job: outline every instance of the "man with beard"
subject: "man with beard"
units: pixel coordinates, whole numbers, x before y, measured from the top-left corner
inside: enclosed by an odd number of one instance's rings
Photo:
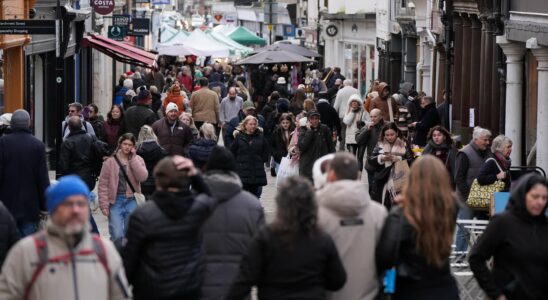
[[[158,138],[158,142],[162,147],[168,151],[169,155],[185,155],[193,139],[193,136],[190,127],[180,121],[178,117],[178,106],[174,103],[168,103],[166,109],[166,116],[152,124],[152,127],[154,132]]]
[[[228,91],[227,97],[223,98],[220,105],[220,124],[225,132],[225,126],[229,123],[231,119],[237,116],[243,105],[243,99],[237,95],[236,88],[231,86]]]
[[[106,300],[131,298],[128,288],[121,259],[114,246],[109,240],[89,232],[89,211],[88,200],[89,190],[86,184],[75,175],[61,177],[58,183],[49,187],[46,192],[47,208],[51,217],[45,229],[20,241],[11,249],[3,266],[0,278],[0,299],[23,299],[36,300],[79,299],[83,300],[92,299]]]

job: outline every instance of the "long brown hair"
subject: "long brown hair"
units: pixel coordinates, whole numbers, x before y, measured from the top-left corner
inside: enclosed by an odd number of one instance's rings
[[[427,263],[432,266],[442,267],[450,254],[455,224],[455,214],[456,206],[455,199],[452,193],[451,183],[448,172],[442,162],[434,156],[428,155],[424,155],[412,165],[409,176],[409,180],[404,188],[403,193],[404,199],[403,203],[404,215],[409,222],[417,232],[416,241],[417,247],[424,256]]]

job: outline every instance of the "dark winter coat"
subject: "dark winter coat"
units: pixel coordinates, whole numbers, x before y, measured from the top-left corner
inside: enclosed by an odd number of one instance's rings
[[[291,300],[295,299],[322,300],[326,299],[326,290],[335,291],[343,287],[346,281],[346,273],[334,243],[328,234],[318,230],[317,232],[308,234],[301,234],[295,237],[291,247],[285,246],[279,235],[275,234],[270,228],[263,227],[252,241],[247,254],[243,259],[239,274],[230,291],[227,300],[242,300],[251,290],[252,285],[256,285],[258,289],[258,298],[262,300]]]
[[[546,282],[548,275],[548,228],[548,222],[545,216],[545,209],[538,218],[530,215],[526,208],[525,201],[527,192],[534,183],[530,174],[520,180],[520,184],[512,191],[506,211],[493,217],[486,229],[470,252],[469,261],[470,267],[479,285],[491,299],[497,299],[502,293],[510,300],[516,299],[523,300],[533,299],[537,300],[545,299],[548,294],[548,286]],[[492,267],[488,268],[487,263],[493,257]]]
[[[236,171],[244,185],[252,185],[265,186],[267,183],[266,175],[264,167],[264,163],[268,162],[270,157],[270,151],[268,143],[262,134],[261,130],[257,130],[255,133],[250,135],[246,133],[239,131],[234,132],[235,139],[231,146],[231,150],[235,157],[236,161]]]
[[[420,104],[420,99],[415,99],[412,101],[408,101],[405,105],[406,109],[407,107],[408,112],[411,116],[411,121],[413,122],[417,122],[421,121],[423,112],[421,107]]]
[[[291,134],[295,129],[293,125],[289,129],[289,135],[287,139],[288,140],[284,139],[283,129],[279,126],[274,130],[271,141],[271,152],[272,156],[277,163],[280,163],[283,157],[287,156],[288,152],[288,147],[291,140]]]
[[[215,140],[201,138],[201,139],[196,140],[190,145],[188,153],[189,158],[192,160],[196,168],[202,169],[208,160],[210,154],[213,149],[217,144],[217,141]]]
[[[417,248],[416,240],[417,232],[405,217],[402,208],[398,207],[390,212],[387,218],[380,238],[376,248],[376,257],[377,269],[381,271],[396,267],[396,291],[392,299],[419,299],[423,300],[436,299],[459,299],[459,292],[455,280],[451,274],[448,257],[441,268],[428,265],[424,256]]]
[[[152,140],[148,141],[144,141],[137,149],[137,153],[144,161],[148,172],[148,176],[146,180],[141,183],[141,189],[143,194],[147,195],[152,195],[155,190],[155,185],[154,168],[159,161],[168,155],[168,152],[155,141]]]
[[[223,140],[225,147],[230,148],[234,140],[234,132],[240,123],[246,116],[240,109],[237,116],[231,119],[227,125],[225,133],[223,137]],[[258,120],[258,126],[264,129],[266,125],[265,118],[261,115],[255,115],[255,116]]]
[[[199,177],[193,177],[191,183],[194,190],[199,193],[203,191],[207,193],[195,194],[185,190],[179,193],[157,192],[153,195],[153,201],[149,201],[137,209],[131,214],[127,231],[127,243],[122,252],[125,269],[129,283],[133,285],[134,300],[144,299],[148,300],[157,299],[196,299],[202,283],[204,266],[203,253],[199,231],[202,226],[213,211],[216,203],[214,198],[210,197],[208,188]]]
[[[477,179],[480,185],[488,185],[493,184],[497,179],[497,175],[501,172],[501,168],[506,174],[506,176],[503,181],[505,184],[503,191],[508,192],[511,186],[511,179],[509,169],[511,161],[503,158],[502,154],[496,153],[493,155],[493,159],[487,159],[480,169]]]
[[[29,130],[15,129],[10,134],[0,137],[0,199],[8,209],[16,221],[21,222],[35,222],[39,220],[39,211],[46,211],[45,192],[50,183],[46,161],[45,145],[31,134]]]
[[[153,130],[158,138],[158,143],[168,151],[169,155],[177,155],[186,156],[189,147],[193,139],[192,131],[191,131],[190,127],[183,123],[178,119],[177,119],[173,125],[168,124],[167,116],[153,123],[152,126]]]
[[[303,125],[299,130],[298,143],[298,148],[300,153],[299,166],[299,174],[312,180],[312,168],[315,160],[327,154],[335,152],[335,148],[330,130],[325,124],[321,124],[316,128],[309,129]]]
[[[60,152],[57,172],[62,175],[74,174],[79,176],[88,186],[91,191],[95,186],[96,180],[92,173],[93,169],[93,138],[83,130],[78,130],[80,131],[70,133],[66,139],[62,142]]]
[[[380,120],[378,123],[370,128],[367,126],[362,127],[356,134],[356,141],[359,147],[366,147],[366,156],[367,158],[371,157],[376,146],[379,140],[379,137],[381,133],[382,129],[385,124],[385,120]],[[367,159],[365,166],[366,170],[372,171],[376,168],[370,164]]]
[[[202,227],[203,241],[203,248],[205,255],[205,274],[202,289],[201,299],[210,300],[225,299],[229,289],[238,274],[241,259],[247,253],[250,242],[257,231],[264,223],[264,213],[258,198],[246,191],[242,190],[242,184],[237,174],[232,172],[216,171],[211,171],[204,174],[204,179],[213,195],[219,202],[212,215]]]
[[[449,173],[451,178],[452,185],[454,188],[454,181],[456,169],[455,162],[456,164],[456,156],[458,151],[453,145],[448,143],[444,143],[440,145],[436,145],[431,139],[425,147],[421,155],[426,155],[428,154],[433,155],[440,159],[445,166]]]
[[[428,132],[429,132],[431,128],[437,125],[440,125],[440,120],[435,104],[431,103],[425,107],[424,112],[423,110],[422,118],[420,122],[416,123],[416,134],[413,143],[423,148],[426,145]]]
[[[124,116],[119,129],[118,135],[120,136],[123,134],[128,132],[133,134],[137,138],[140,130],[143,125],[152,125],[157,119],[156,113],[151,110],[147,105],[140,105],[132,106],[125,111]]]
[[[320,117],[321,123],[326,125],[332,132],[335,131],[340,135],[341,129],[341,124],[338,113],[328,101],[324,99],[320,99],[316,105],[316,110],[320,113]]]
[[[157,113],[162,107],[162,103],[161,94],[157,93],[151,93],[152,98],[151,109],[153,112]],[[164,113],[162,109],[162,114]]]
[[[106,141],[106,135],[104,127],[104,124],[105,122],[102,116],[98,116],[98,117],[92,120],[91,119],[88,121],[91,125],[95,133],[95,135],[99,140],[107,142]]]
[[[118,137],[121,121],[122,120],[118,119],[116,120],[108,120],[103,124],[105,135],[105,140],[104,140],[109,146],[110,150],[114,150],[117,146],[117,142],[119,135]]]
[[[16,223],[14,219],[8,210],[1,201],[0,204],[0,266],[2,266],[5,259],[10,249],[20,238],[20,234]]]

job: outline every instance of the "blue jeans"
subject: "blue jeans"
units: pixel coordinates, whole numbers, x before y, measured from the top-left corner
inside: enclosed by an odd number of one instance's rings
[[[137,204],[134,197],[127,198],[125,195],[117,195],[115,203],[110,205],[109,220],[109,230],[110,238],[117,247],[119,249],[121,249],[123,239],[127,230],[128,223],[129,217],[133,211],[137,208]]]
[[[469,220],[475,218],[479,220],[488,220],[488,216],[487,212],[483,212],[475,211],[466,206],[459,208],[458,219],[461,220]],[[456,249],[454,250],[463,252],[467,250],[468,248],[469,233],[461,226],[457,224],[457,228],[456,239],[455,243]]]
[[[36,231],[38,223],[37,222],[25,221],[17,221],[17,227],[21,235],[21,238],[34,234]]]

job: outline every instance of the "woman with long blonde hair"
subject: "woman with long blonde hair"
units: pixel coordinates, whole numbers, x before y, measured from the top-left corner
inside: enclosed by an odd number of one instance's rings
[[[442,162],[434,156],[426,155],[412,165],[408,179],[402,193],[397,198],[399,206],[391,211],[384,226],[376,251],[377,270],[396,269],[396,289],[393,299],[459,299],[459,295],[455,280],[451,275],[448,258],[451,252],[451,247],[456,221],[457,206],[448,172]]]
[[[259,127],[257,118],[249,114],[240,124],[233,133],[234,140],[231,146],[231,150],[235,157],[236,161],[236,173],[239,175],[243,185],[243,189],[246,190],[260,198],[262,191],[262,186],[266,186],[267,182],[266,175],[264,167],[264,163],[268,162],[270,158],[270,148],[268,143],[263,134],[263,129]]]

